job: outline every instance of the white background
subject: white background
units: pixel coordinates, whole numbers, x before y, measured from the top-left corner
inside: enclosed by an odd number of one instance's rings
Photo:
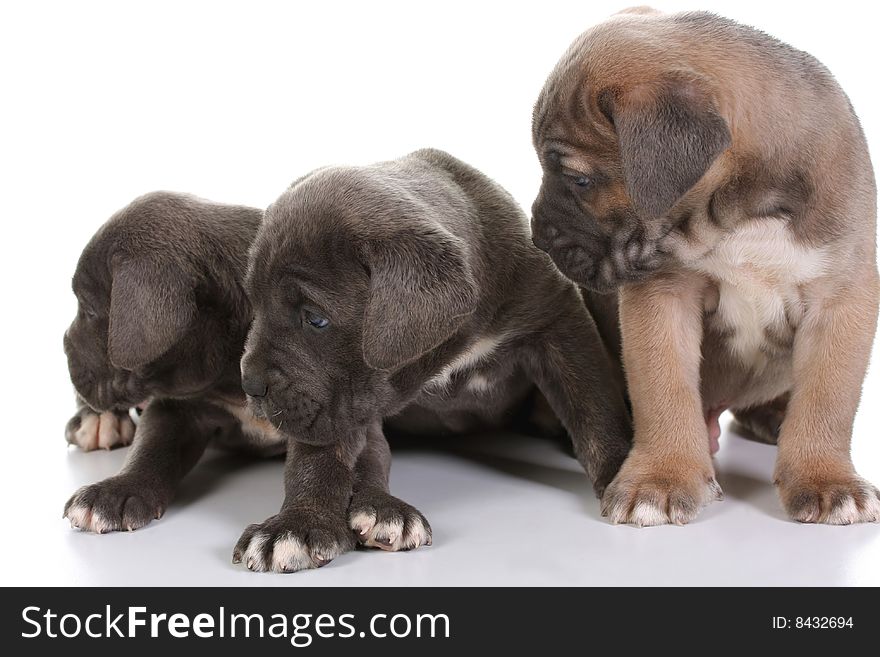
[[[769,482],[775,450],[725,433],[716,469],[728,499],[707,509],[692,526],[639,529],[606,525],[576,464],[554,446],[523,438],[466,439],[435,448],[405,449],[394,458],[393,492],[420,507],[434,526],[434,547],[406,554],[352,553],[319,571],[290,575],[254,575],[230,562],[231,550],[244,526],[275,513],[281,498],[281,461],[242,463],[214,453],[189,478],[165,518],[136,533],[101,536],[79,534],[60,518],[63,504],[76,487],[116,473],[125,451],[85,455],[64,445],[63,426],[74,408],[60,338],[76,307],[68,286],[81,248],[105,219],[135,196],[154,189],[186,190],[215,200],[266,206],[296,177],[316,166],[390,159],[422,146],[442,147],[490,174],[528,208],[541,179],[530,141],[530,110],[547,73],[576,34],[627,4],[576,2],[298,3],[294,2],[4,3],[0,12],[0,188],[3,246],[2,268],[3,440],[0,481],[4,554],[0,584],[202,584],[315,585],[342,584],[880,584],[880,526],[800,526],[786,519]],[[875,154],[880,150],[880,95],[877,90],[877,14],[871,3],[703,2],[657,2],[660,9],[705,8],[748,22],[818,56],[837,75],[860,116]],[[880,484],[880,373],[875,363],[867,382],[853,442],[856,465],[865,476]]]

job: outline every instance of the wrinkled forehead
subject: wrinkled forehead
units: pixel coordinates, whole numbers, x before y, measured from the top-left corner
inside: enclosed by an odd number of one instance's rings
[[[343,287],[363,272],[357,256],[358,245],[354,235],[331,216],[315,213],[303,216],[278,217],[263,226],[252,248],[250,256],[250,267],[246,280],[246,290],[253,299],[258,300],[269,291],[284,287],[296,286],[313,293],[319,290],[332,290]]]
[[[601,119],[586,115],[578,121],[573,120],[570,115],[558,115],[546,123],[543,136],[535,141],[535,147],[542,164],[546,168],[553,168],[560,166],[586,174],[596,173],[599,169],[606,171],[618,168],[618,147],[616,137],[611,126],[601,124]]]
[[[332,263],[303,263],[298,266],[292,266],[280,273],[279,277],[272,282],[270,288],[264,296],[268,300],[283,299],[287,301],[295,298],[302,302],[310,302],[325,310],[337,309],[350,304],[352,300],[360,296],[359,292],[367,287],[367,274],[362,270],[358,270],[352,267],[342,267]]]
[[[412,199],[404,183],[383,171],[352,167],[320,171],[287,191],[265,211],[262,225],[251,251],[249,282],[255,285],[269,280],[294,264],[301,268],[342,276],[362,271],[360,252],[364,244],[393,240],[394,234],[425,210]]]
[[[536,104],[533,120],[533,144],[541,155],[552,152],[568,155],[577,153],[598,157],[603,157],[613,153],[616,140],[613,124],[609,117],[613,94],[611,90],[598,90],[597,85],[590,81],[584,71],[574,71],[561,80],[550,79]]]
[[[533,119],[533,141],[536,148],[548,140],[566,140],[579,149],[599,144],[606,148],[612,147],[616,139],[611,118],[616,99],[635,85],[653,78],[669,57],[663,51],[661,43],[645,37],[644,20],[640,16],[627,14],[614,16],[580,35],[563,55],[547,79],[536,104]]]
[[[582,85],[574,82],[570,76],[554,71],[543,88],[534,107],[532,127],[533,143],[537,146],[547,140],[561,137],[565,134],[566,130],[570,130],[578,120],[582,119],[582,112],[581,100],[585,90]]]

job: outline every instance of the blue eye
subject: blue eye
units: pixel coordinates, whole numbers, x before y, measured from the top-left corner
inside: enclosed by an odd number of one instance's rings
[[[579,176],[577,177],[573,177],[573,183],[579,187],[586,188],[590,188],[593,184],[593,180],[586,176]]]
[[[323,329],[327,327],[330,323],[328,319],[310,311],[305,310],[304,313],[304,317],[307,323],[316,329]]]

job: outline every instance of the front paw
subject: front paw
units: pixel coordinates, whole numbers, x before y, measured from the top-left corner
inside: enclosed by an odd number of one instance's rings
[[[66,441],[70,444],[75,444],[85,451],[91,451],[99,448],[106,449],[128,445],[132,442],[136,428],[134,423],[127,411],[108,411],[99,414],[89,408],[84,406],[68,421],[65,432]]]
[[[364,494],[355,494],[349,509],[349,523],[352,530],[356,533],[357,539],[362,545],[379,548],[388,551],[405,551],[432,544],[432,530],[427,520],[417,509],[403,501],[383,491]]]
[[[724,498],[721,489],[715,478],[711,465],[697,462],[685,466],[681,461],[666,461],[647,458],[633,451],[605,492],[601,504],[602,514],[615,524],[632,524],[640,527],[667,524],[683,525],[694,519],[702,508],[709,503]]]
[[[295,572],[301,570],[322,567],[338,556],[354,548],[354,539],[344,517],[337,518],[329,514],[309,509],[286,510],[268,519],[264,523],[248,525],[233,551],[233,563],[244,563],[248,569],[254,571]]]
[[[102,534],[112,531],[130,531],[143,527],[154,519],[160,518],[164,512],[167,505],[166,497],[156,493],[151,486],[123,475],[119,475],[79,489],[65,505],[63,517],[69,519],[71,526],[78,529]]]
[[[793,476],[777,476],[776,483],[784,506],[790,518],[803,523],[821,523],[837,525],[846,525],[855,523],[880,521],[880,491],[869,482],[854,473],[834,476],[826,474],[803,480]]]

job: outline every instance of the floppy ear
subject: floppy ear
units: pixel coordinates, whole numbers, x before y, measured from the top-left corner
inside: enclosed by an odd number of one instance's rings
[[[177,267],[135,260],[116,263],[113,270],[108,336],[108,353],[112,365],[125,369],[134,369],[156,359],[170,349],[194,319],[196,311],[192,281]]]
[[[642,85],[613,101],[612,118],[618,135],[626,189],[637,211],[641,214],[652,218],[662,216],[699,180],[719,155],[730,146],[731,136],[727,125],[712,101],[701,93],[695,81],[672,80],[658,85]]]
[[[363,249],[363,256],[371,274],[369,296],[364,316],[363,337],[363,352],[366,363],[374,369],[393,371],[414,360],[441,344],[460,328],[465,318],[475,310],[478,294],[464,242],[441,228],[417,228],[404,231],[384,240],[367,242]]]

